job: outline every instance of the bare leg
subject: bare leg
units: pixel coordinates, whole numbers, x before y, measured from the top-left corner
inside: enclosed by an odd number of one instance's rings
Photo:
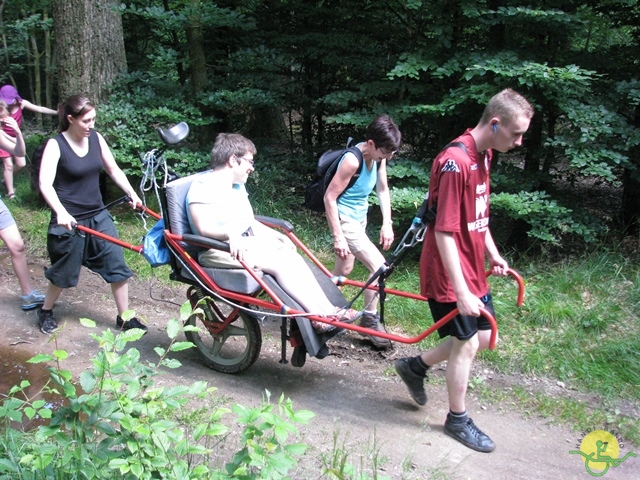
[[[14,174],[19,172],[21,170],[26,166],[26,157],[18,157],[14,156],[13,158],[14,168]]]
[[[335,258],[335,262],[334,267],[332,273],[335,276],[342,276],[347,277],[352,271],[354,266],[355,258],[353,254],[349,254],[345,259],[343,259],[337,256]]]
[[[14,174],[20,171],[26,165],[26,161],[25,157],[15,157],[12,156],[4,158],[4,178],[5,184],[7,191],[7,196],[11,195],[15,193],[14,188]]]
[[[128,280],[124,280],[124,281],[112,283],[111,286],[112,292],[118,311],[118,315],[123,315],[121,314],[128,310]]]
[[[479,330],[477,336],[478,334],[479,344],[478,351],[485,350],[483,349],[488,349],[490,344],[491,330]],[[499,336],[497,332],[496,335],[496,345],[499,340]]]
[[[477,334],[469,340],[463,341],[453,337],[451,351],[447,364],[446,377],[449,399],[449,406],[451,411],[456,412],[466,412],[466,394],[471,366],[477,352],[479,343]]]
[[[13,159],[14,158],[10,157],[3,158],[4,164],[4,171],[3,175],[5,186],[7,190],[7,195],[10,195],[14,193],[13,176]]]
[[[385,258],[384,257],[372,242],[368,247],[356,253],[355,256],[365,267],[370,273],[368,280],[372,277],[385,262]],[[377,309],[379,299],[377,290],[373,290],[367,289],[364,293],[364,300],[365,310],[371,312],[376,311]],[[376,280],[372,285],[377,286],[378,284]]]
[[[435,347],[429,350],[422,353],[421,358],[424,363],[429,366],[434,366],[450,358],[453,342],[452,337],[447,337],[440,343]]]
[[[51,310],[61,293],[62,293],[63,289],[57,286],[50,282],[48,287],[44,304],[42,306],[42,310]]]
[[[14,224],[0,231],[0,238],[3,240],[10,252],[14,271],[19,282],[21,289],[22,295],[28,295],[32,290],[29,277],[29,273],[25,253],[25,246],[22,238],[16,225]]]
[[[462,341],[452,337],[448,337],[435,347],[421,354],[421,359],[426,365],[433,366],[442,362],[448,360],[446,376],[448,389],[450,398],[450,405],[452,410],[458,412],[464,411],[464,399],[466,395],[466,391],[471,364],[477,352],[488,348],[490,342],[491,330],[479,330],[477,335],[466,341]]]

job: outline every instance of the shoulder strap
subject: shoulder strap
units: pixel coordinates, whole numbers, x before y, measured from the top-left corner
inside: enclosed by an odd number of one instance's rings
[[[429,208],[427,208],[428,200],[428,193],[424,200],[416,216],[416,219],[420,219],[424,224],[429,224],[435,220],[437,212],[437,203],[435,203]],[[465,152],[468,156],[468,151],[465,144],[459,141],[455,141],[449,143],[442,148],[441,152],[451,147],[459,148]]]
[[[359,164],[358,168],[355,174],[351,178],[347,186],[343,192],[347,190],[353,186],[359,177],[363,166],[364,161],[362,152],[360,150],[357,146],[353,146],[348,148],[347,152],[344,153],[350,152],[354,154],[358,160]]]
[[[459,148],[465,152],[468,156],[468,151],[465,144],[462,142],[458,141],[454,141],[447,144],[441,151],[443,151],[449,148],[450,147],[455,147]]]
[[[348,151],[354,154],[358,160],[360,164],[361,166],[363,162],[363,155],[360,149],[356,146],[353,146],[348,148]]]

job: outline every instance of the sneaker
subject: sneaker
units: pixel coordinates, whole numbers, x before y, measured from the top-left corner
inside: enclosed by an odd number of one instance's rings
[[[51,334],[58,329],[58,324],[53,315],[52,311],[43,312],[41,308],[38,313],[39,320],[39,324],[41,332],[45,334]]]
[[[362,316],[359,325],[362,327],[369,328],[381,332],[386,332],[385,328],[380,322],[380,318],[377,313],[373,314],[365,312]],[[374,335],[366,335],[365,335],[373,345],[376,348],[381,349],[385,349],[389,348],[393,345],[390,340],[385,338],[381,338]]]
[[[118,328],[124,331],[136,328],[142,330],[146,333],[148,331],[148,327],[142,323],[135,317],[134,317],[127,321],[125,321],[118,315],[116,320],[116,324]]]
[[[460,423],[451,422],[448,417],[444,426],[444,432],[451,437],[457,440],[469,448],[481,452],[487,453],[492,451],[496,448],[496,444],[474,424],[471,418],[468,418],[466,422]]]
[[[22,310],[26,311],[34,309],[44,304],[45,299],[45,295],[42,294],[35,290],[26,295],[21,296],[22,300]]]
[[[395,361],[394,364],[396,371],[406,385],[413,400],[420,405],[425,405],[427,401],[427,396],[424,387],[424,381],[427,375],[421,376],[413,371],[410,366],[410,358],[402,358]]]

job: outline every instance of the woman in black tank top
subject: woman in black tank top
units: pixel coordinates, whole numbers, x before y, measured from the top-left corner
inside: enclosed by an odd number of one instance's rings
[[[128,308],[128,280],[133,274],[125,263],[122,248],[110,242],[100,241],[91,235],[81,236],[73,228],[77,223],[115,238],[118,236],[111,214],[105,210],[99,186],[99,175],[103,169],[132,200],[132,206],[142,203],[124,173],[116,163],[112,153],[103,137],[94,130],[96,114],[95,106],[85,97],[76,95],[67,99],[59,109],[60,134],[48,141],[43,153],[39,180],[41,192],[51,209],[51,219],[48,232],[47,245],[51,263],[45,274],[50,283],[44,303],[39,313],[40,330],[47,335],[58,329],[52,310],[55,302],[63,290],[77,285],[80,269],[84,266],[101,275],[111,286],[117,309],[116,326],[122,329],[139,328],[146,331],[147,327],[134,317],[126,321],[121,317]]]

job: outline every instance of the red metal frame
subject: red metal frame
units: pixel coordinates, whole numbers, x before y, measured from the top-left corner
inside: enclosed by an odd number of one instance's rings
[[[101,239],[106,240],[123,247],[141,254],[143,249],[143,245],[135,245],[131,244],[89,228],[82,225],[75,225],[75,228],[80,231],[96,236]],[[135,208],[151,216],[157,220],[162,219],[161,215],[141,204],[137,204]]]
[[[247,266],[244,262],[240,262],[246,270],[260,286],[271,300],[267,301],[256,296],[239,293],[220,288],[182,246],[183,237],[164,230],[165,240],[169,246],[196,274],[199,280],[210,290],[220,296],[232,301],[287,315],[303,315],[310,320],[326,323],[342,328],[366,334],[388,339],[395,342],[410,344],[418,343],[442,326],[458,314],[458,309],[454,310],[417,336],[407,337],[388,333],[338,321],[332,318],[309,314],[286,305],[253,270]],[[318,259],[297,237],[294,233],[283,229],[288,238],[329,278],[333,278],[332,274]],[[77,229],[142,254],[143,246],[128,243],[83,226],[77,225]],[[205,322],[207,329],[213,334],[217,334],[238,317],[239,309],[235,308],[228,316],[220,315],[226,321],[213,324]],[[480,313],[489,321],[491,327],[490,350],[495,348],[498,331],[497,322],[491,313],[485,309],[480,309]],[[429,301],[426,297],[414,293],[385,288],[386,293],[420,301]],[[521,306],[524,300],[524,282],[519,274],[513,270],[509,270],[509,274],[517,281],[519,291],[516,305]],[[345,279],[341,279],[340,284],[353,286],[359,288],[364,287],[364,282]],[[160,219],[160,215],[141,205],[135,206],[155,218]],[[378,290],[378,286],[370,285],[368,289]],[[488,270],[487,277],[492,273]],[[275,227],[279,225],[268,225]]]

